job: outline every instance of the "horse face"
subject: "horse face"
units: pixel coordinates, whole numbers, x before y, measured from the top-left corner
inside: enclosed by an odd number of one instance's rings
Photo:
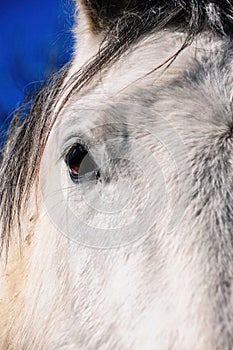
[[[20,344],[25,348],[72,349],[230,349],[232,342],[232,259],[231,218],[232,166],[231,158],[232,144],[232,78],[230,42],[209,32],[201,34],[166,67],[164,63],[178,52],[185,39],[185,32],[168,30],[147,33],[119,58],[95,73],[94,78],[75,94],[76,74],[99,49],[101,43],[113,20],[124,12],[138,6],[138,1],[122,2],[122,7],[111,1],[106,2],[106,8],[102,8],[102,2],[83,2],[80,12],[80,28],[78,32],[80,50],[74,57],[57,106],[59,113],[51,131],[42,156],[37,195],[38,217],[35,224],[33,240],[27,264],[24,292],[26,303],[24,310],[23,339]]]
[[[72,316],[72,325],[69,330],[69,337],[90,348],[179,349],[211,349],[221,345],[228,347],[229,335],[224,327],[228,324],[232,285],[230,260],[226,261],[226,256],[231,256],[231,226],[225,218],[230,216],[231,208],[230,202],[232,165],[230,161],[231,143],[230,83],[231,69],[223,74],[223,57],[221,53],[215,54],[225,44],[219,40],[202,36],[178,57],[167,70],[160,69],[150,74],[154,66],[159,66],[181,46],[182,35],[169,33],[151,35],[137,45],[103,74],[100,81],[87,87],[81,97],[75,95],[59,117],[48,142],[42,162],[41,174],[42,202],[46,213],[43,225],[54,231],[63,266],[68,279],[65,300],[67,317]],[[75,71],[76,57],[71,71]],[[160,52],[159,57],[152,53]],[[38,231],[45,231],[39,226]]]

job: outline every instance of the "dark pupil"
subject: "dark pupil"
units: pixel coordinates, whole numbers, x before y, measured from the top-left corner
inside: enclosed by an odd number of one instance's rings
[[[80,144],[76,144],[76,145],[72,147],[66,157],[66,163],[69,168],[70,174],[78,177],[80,171],[80,167],[83,160],[88,153],[88,151]]]

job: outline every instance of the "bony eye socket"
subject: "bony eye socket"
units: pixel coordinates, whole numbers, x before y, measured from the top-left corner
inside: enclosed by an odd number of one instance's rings
[[[77,143],[77,144],[73,145],[66,156],[65,161],[69,171],[70,177],[73,182],[77,182],[83,178],[89,180],[96,180],[96,181],[101,179],[100,171],[93,159],[86,148],[81,144]]]

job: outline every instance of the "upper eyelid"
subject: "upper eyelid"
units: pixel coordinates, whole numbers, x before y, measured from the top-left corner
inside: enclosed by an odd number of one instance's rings
[[[65,142],[63,148],[61,152],[61,157],[60,155],[59,160],[63,159],[64,161],[68,153],[71,149],[73,147],[78,144],[81,144],[89,153],[90,147],[90,145],[85,141],[79,137],[73,137],[69,138],[70,143],[69,141]]]
[[[91,149],[91,148],[103,143],[106,140],[101,140],[101,138],[100,137],[97,141],[90,133],[89,136],[90,137],[88,140],[88,134],[86,133],[78,134],[74,133],[69,135],[63,142],[61,147],[60,156],[58,160],[58,161],[63,160],[65,160],[65,158],[70,149],[76,144],[81,144],[89,153]],[[119,136],[124,138],[127,139],[129,138],[127,133],[125,131],[125,129],[123,134],[117,130],[117,134],[114,135],[113,132],[111,135],[113,139],[117,138]],[[125,137],[126,134],[127,136],[126,138]]]

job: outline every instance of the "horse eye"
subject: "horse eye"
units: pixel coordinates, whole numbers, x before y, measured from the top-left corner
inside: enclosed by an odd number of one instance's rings
[[[93,179],[99,180],[100,178],[100,171],[97,166],[93,159],[86,148],[82,145],[80,144],[76,144],[71,147],[71,148],[66,156],[65,161],[69,171],[70,177],[73,182],[78,182],[80,179],[85,177],[89,180],[95,178]]]

